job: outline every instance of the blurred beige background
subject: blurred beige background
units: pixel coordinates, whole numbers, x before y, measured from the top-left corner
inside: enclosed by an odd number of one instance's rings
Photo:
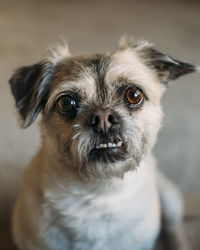
[[[200,64],[200,1],[178,0],[173,1],[143,0],[137,1],[125,0],[121,1],[107,0],[100,1],[90,0],[83,1],[45,0],[25,0],[17,1],[0,0],[0,129],[0,250],[13,249],[9,233],[9,226],[10,214],[18,189],[21,177],[24,169],[38,148],[40,142],[38,129],[36,124],[25,130],[20,129],[17,122],[17,114],[8,84],[8,79],[16,68],[25,65],[31,64],[41,59],[48,47],[54,46],[61,36],[65,38],[69,44],[73,54],[110,51],[117,48],[118,39],[124,34],[130,34],[137,38],[147,39],[156,44],[158,48],[163,50],[181,59],[196,64]],[[198,241],[200,234],[200,74],[188,75],[173,83],[164,97],[163,102],[165,117],[163,124],[155,150],[160,167],[181,189],[184,193],[186,198],[186,224],[188,236],[191,244],[191,249],[200,249]]]

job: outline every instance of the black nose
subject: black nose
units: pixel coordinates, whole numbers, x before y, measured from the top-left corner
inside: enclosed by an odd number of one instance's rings
[[[110,129],[113,127],[117,127],[115,126],[119,125],[119,119],[117,115],[117,114],[112,111],[108,109],[100,110],[101,109],[97,110],[92,114],[89,122],[89,126],[93,127],[94,130],[98,132],[108,133],[109,129]]]

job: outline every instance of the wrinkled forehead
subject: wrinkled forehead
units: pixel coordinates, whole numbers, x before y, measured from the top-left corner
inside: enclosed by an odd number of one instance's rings
[[[154,93],[156,78],[150,69],[144,64],[133,50],[128,49],[123,51],[118,51],[112,54],[102,54],[89,56],[75,57],[70,58],[63,61],[58,65],[55,73],[53,86],[50,95],[50,102],[62,93],[66,93],[69,91],[74,91],[78,92],[87,98],[88,100],[97,98],[106,94],[108,95],[113,93],[121,84],[136,85],[148,92],[149,97],[159,93]]]

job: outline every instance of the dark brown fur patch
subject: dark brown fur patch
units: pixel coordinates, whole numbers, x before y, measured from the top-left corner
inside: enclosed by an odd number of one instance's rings
[[[26,127],[33,123],[37,117],[40,111],[45,105],[47,101],[47,97],[49,89],[49,85],[51,82],[51,78],[53,74],[53,69],[50,67],[48,67],[49,64],[45,62],[41,62],[31,66],[23,67],[17,70],[9,81],[12,92],[16,102],[16,105],[22,118],[24,123],[23,126]]]

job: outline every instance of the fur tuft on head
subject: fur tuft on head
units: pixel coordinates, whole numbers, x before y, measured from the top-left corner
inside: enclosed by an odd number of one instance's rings
[[[131,36],[124,35],[124,36],[120,38],[119,43],[119,48],[122,50],[132,47],[130,48],[134,48],[137,52],[142,51],[146,49],[152,48],[154,45],[145,40],[137,40],[137,41]]]
[[[51,64],[55,64],[61,61],[66,58],[71,56],[71,54],[70,54],[68,45],[62,38],[62,40],[56,47],[48,49],[46,58],[48,62],[53,63]]]

